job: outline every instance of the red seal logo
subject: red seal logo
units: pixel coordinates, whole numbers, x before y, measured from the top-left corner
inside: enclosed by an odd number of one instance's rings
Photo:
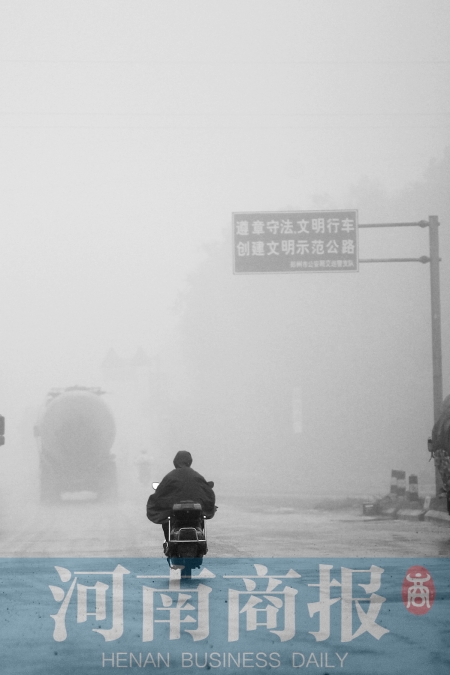
[[[413,614],[418,615],[426,614],[432,607],[435,597],[435,588],[433,580],[427,569],[421,566],[412,566],[407,572],[403,581],[402,588],[402,598],[407,610]]]

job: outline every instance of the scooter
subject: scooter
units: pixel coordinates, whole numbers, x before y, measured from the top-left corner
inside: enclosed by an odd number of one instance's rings
[[[169,566],[173,569],[182,569],[182,578],[191,578],[193,569],[201,568],[203,556],[208,552],[206,537],[206,518],[203,513],[201,504],[192,500],[184,500],[173,504],[171,514],[168,519],[169,540],[164,543],[164,552],[167,557]],[[159,483],[153,483],[153,487],[155,490]]]

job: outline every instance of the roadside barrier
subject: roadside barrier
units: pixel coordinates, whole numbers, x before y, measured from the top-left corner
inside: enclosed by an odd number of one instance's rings
[[[435,505],[432,509],[432,500],[430,496],[420,499],[418,492],[418,476],[414,474],[408,476],[408,490],[406,490],[406,471],[391,470],[391,481],[389,494],[372,502],[363,504],[363,516],[382,516],[387,518],[425,521],[447,525],[450,523],[450,516],[445,509],[440,508],[445,503],[442,499],[442,505]]]
[[[392,470],[391,472],[390,493],[391,496],[397,496],[397,491],[398,473],[400,473],[396,470]]]
[[[418,476],[416,475],[410,475],[408,479],[408,500],[411,501],[418,501]]]
[[[404,471],[398,471],[397,474],[398,474],[397,483],[397,494],[399,498],[405,497],[406,493],[406,472]]]
[[[406,491],[406,472],[399,470],[392,470],[391,472],[390,495],[393,497],[405,497]]]

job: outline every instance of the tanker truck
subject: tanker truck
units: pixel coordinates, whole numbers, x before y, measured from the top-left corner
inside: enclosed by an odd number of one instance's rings
[[[50,391],[39,421],[35,428],[40,457],[40,491],[41,501],[46,502],[74,499],[110,499],[117,496],[117,481],[115,459],[111,452],[115,436],[115,422],[112,412],[101,396],[105,393],[101,389],[75,386],[63,389],[54,389]]]

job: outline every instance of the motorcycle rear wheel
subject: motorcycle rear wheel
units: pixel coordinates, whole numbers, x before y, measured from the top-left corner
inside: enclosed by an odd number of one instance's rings
[[[192,569],[198,568],[201,566],[202,556],[199,556],[197,543],[186,543],[184,544],[179,544],[176,549],[176,557],[171,557],[171,564],[178,566],[184,566],[180,577],[189,579],[192,578]]]

